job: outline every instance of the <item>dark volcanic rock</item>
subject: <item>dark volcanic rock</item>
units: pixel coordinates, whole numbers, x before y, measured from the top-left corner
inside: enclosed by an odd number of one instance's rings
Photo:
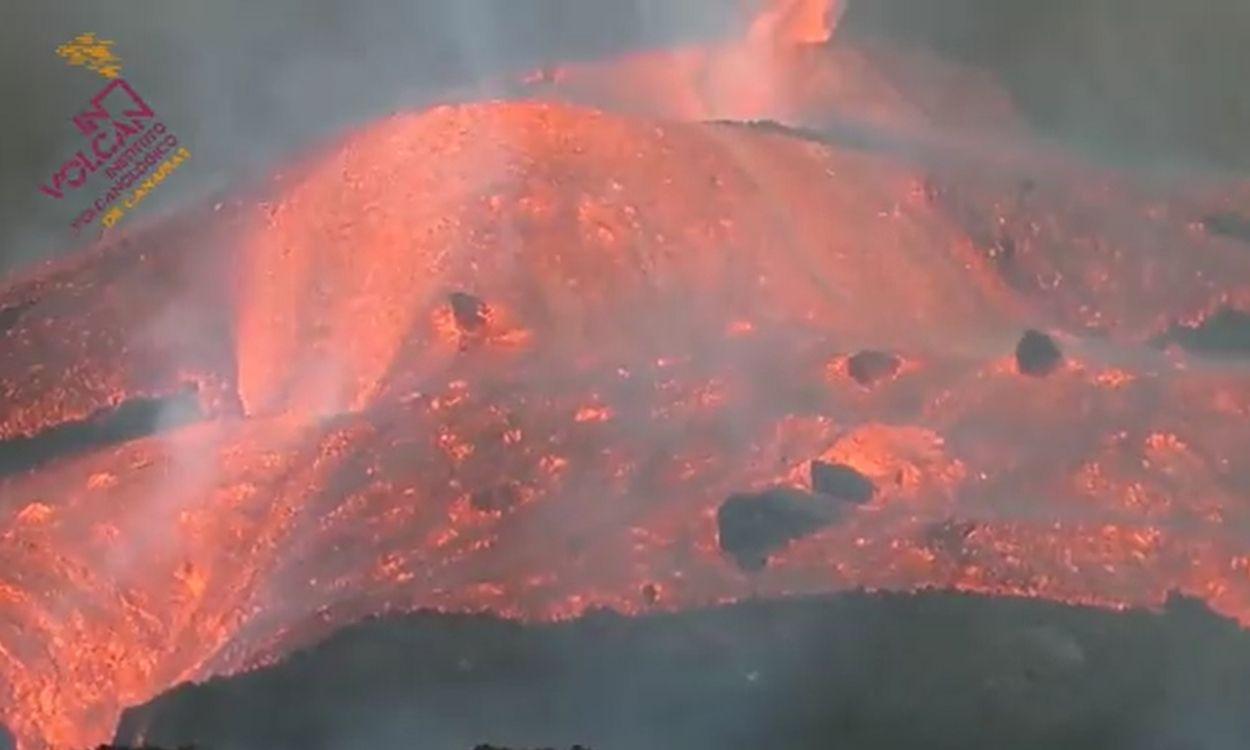
[[[1018,371],[1023,374],[1038,377],[1046,376],[1055,370],[1062,360],[1062,354],[1051,338],[1042,332],[1029,329],[1021,338],[1016,349],[1016,358]]]
[[[1030,600],[929,593],[914,595],[855,594],[775,601],[753,601],[707,610],[623,618],[611,629],[576,621],[529,625],[482,616],[421,613],[367,621],[268,668],[198,685],[183,685],[124,715],[115,741],[240,750],[294,750],[312,747],[387,750],[471,748],[485,741],[515,747],[675,750],[830,750],[999,750],[1203,749],[1250,748],[1250,717],[1243,697],[1250,694],[1250,634],[1199,605],[1171,606],[1163,612],[1115,612]]]
[[[481,299],[473,295],[462,292],[455,292],[449,295],[449,301],[456,323],[463,331],[470,332],[475,331],[483,327],[487,321],[487,306]]]
[[[655,584],[650,583],[643,585],[641,592],[643,598],[647,605],[655,605],[659,599],[659,589]]]
[[[847,374],[863,386],[870,386],[882,379],[891,377],[899,370],[900,360],[895,356],[886,352],[871,350],[864,350],[850,357],[847,361]]]
[[[848,502],[857,503],[865,503],[872,499],[876,489],[874,483],[867,477],[852,467],[841,464],[833,464],[817,460],[812,462],[810,467],[812,488],[817,493],[829,495]]]
[[[785,547],[793,541],[808,535],[832,522],[836,514],[832,508],[806,492],[789,488],[775,488],[758,493],[733,495],[721,505],[717,516],[720,547],[744,570],[759,570],[766,566],[769,554]]]

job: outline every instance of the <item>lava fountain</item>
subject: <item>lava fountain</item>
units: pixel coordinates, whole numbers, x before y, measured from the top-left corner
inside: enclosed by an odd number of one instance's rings
[[[1068,166],[934,161],[842,145],[772,124],[680,122],[549,102],[512,101],[448,106],[381,119],[281,171],[257,198],[171,220],[9,285],[0,295],[0,439],[34,456],[48,435],[98,426],[88,449],[9,470],[0,483],[0,712],[26,748],[80,746],[105,738],[121,710],[181,681],[253,668],[369,614],[426,607],[551,620],[606,606],[628,612],[862,587],[907,590],[936,587],[1121,607],[1157,604],[1176,589],[1250,623],[1250,462],[1250,382],[1245,361],[1211,356],[1210,327],[1243,325],[1250,302],[1250,254],[1195,222],[1247,196],[1245,186],[1144,187],[1124,176]],[[99,423],[136,404],[157,404],[150,435],[101,441]],[[761,529],[726,517],[731,496],[775,521]],[[778,27],[809,40],[811,17],[797,5]]]

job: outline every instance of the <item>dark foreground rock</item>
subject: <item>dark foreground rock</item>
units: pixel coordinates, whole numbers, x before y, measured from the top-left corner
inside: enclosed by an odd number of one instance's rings
[[[418,614],[371,621],[350,629],[274,667],[205,685],[181,687],[123,715],[116,743],[178,745],[247,750],[330,748],[465,750],[487,743],[511,747],[588,747],[597,750],[742,750],[772,747],[800,750],[914,748],[918,750],[1102,750],[1106,748],[1219,750],[1250,747],[1250,634],[1188,601],[1159,614],[1110,612],[1032,601],[927,593],[918,595],[861,595],[744,604],[674,615],[616,619],[612,628],[590,620],[530,627],[485,616]]]

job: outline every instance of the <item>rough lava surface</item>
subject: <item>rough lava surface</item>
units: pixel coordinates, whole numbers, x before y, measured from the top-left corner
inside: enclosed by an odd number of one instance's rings
[[[179,682],[256,667],[366,615],[406,609],[484,610],[525,619],[569,618],[594,607],[676,609],[758,595],[936,587],[1121,607],[1158,605],[1174,589],[1250,623],[1250,370],[1244,355],[1204,335],[1214,320],[1235,328],[1250,305],[1250,247],[1204,228],[1203,219],[1247,204],[1245,184],[1160,184],[1052,159],[947,159],[851,145],[774,125],[688,122],[551,102],[507,101],[449,106],[382,119],[290,164],[255,194],[130,233],[0,289],[0,435],[9,445],[134,400],[195,391],[201,418],[194,424],[43,463],[0,479],[0,710],[24,748],[83,746],[108,737],[120,711]],[[813,460],[850,468],[876,488],[869,501],[842,506],[835,519],[773,552],[759,570],[742,570],[718,543],[717,510],[730,495],[785,487],[810,495]],[[1048,335],[1063,357],[1042,376],[1021,373],[1015,352],[1026,330]],[[855,378],[848,362],[864,351],[892,358],[877,378]]]

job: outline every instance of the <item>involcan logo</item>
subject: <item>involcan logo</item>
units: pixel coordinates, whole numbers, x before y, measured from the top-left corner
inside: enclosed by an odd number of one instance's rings
[[[90,99],[89,105],[70,119],[83,140],[80,148],[38,188],[51,199],[60,200],[84,187],[92,176],[102,171],[110,183],[72,222],[71,227],[76,233],[98,219],[103,227],[111,227],[127,213],[135,208],[191,155],[141,95],[121,75],[121,61],[114,52],[112,40],[98,40],[93,32],[88,32],[57,48],[57,53],[71,65],[85,67],[98,73],[109,82]]]

